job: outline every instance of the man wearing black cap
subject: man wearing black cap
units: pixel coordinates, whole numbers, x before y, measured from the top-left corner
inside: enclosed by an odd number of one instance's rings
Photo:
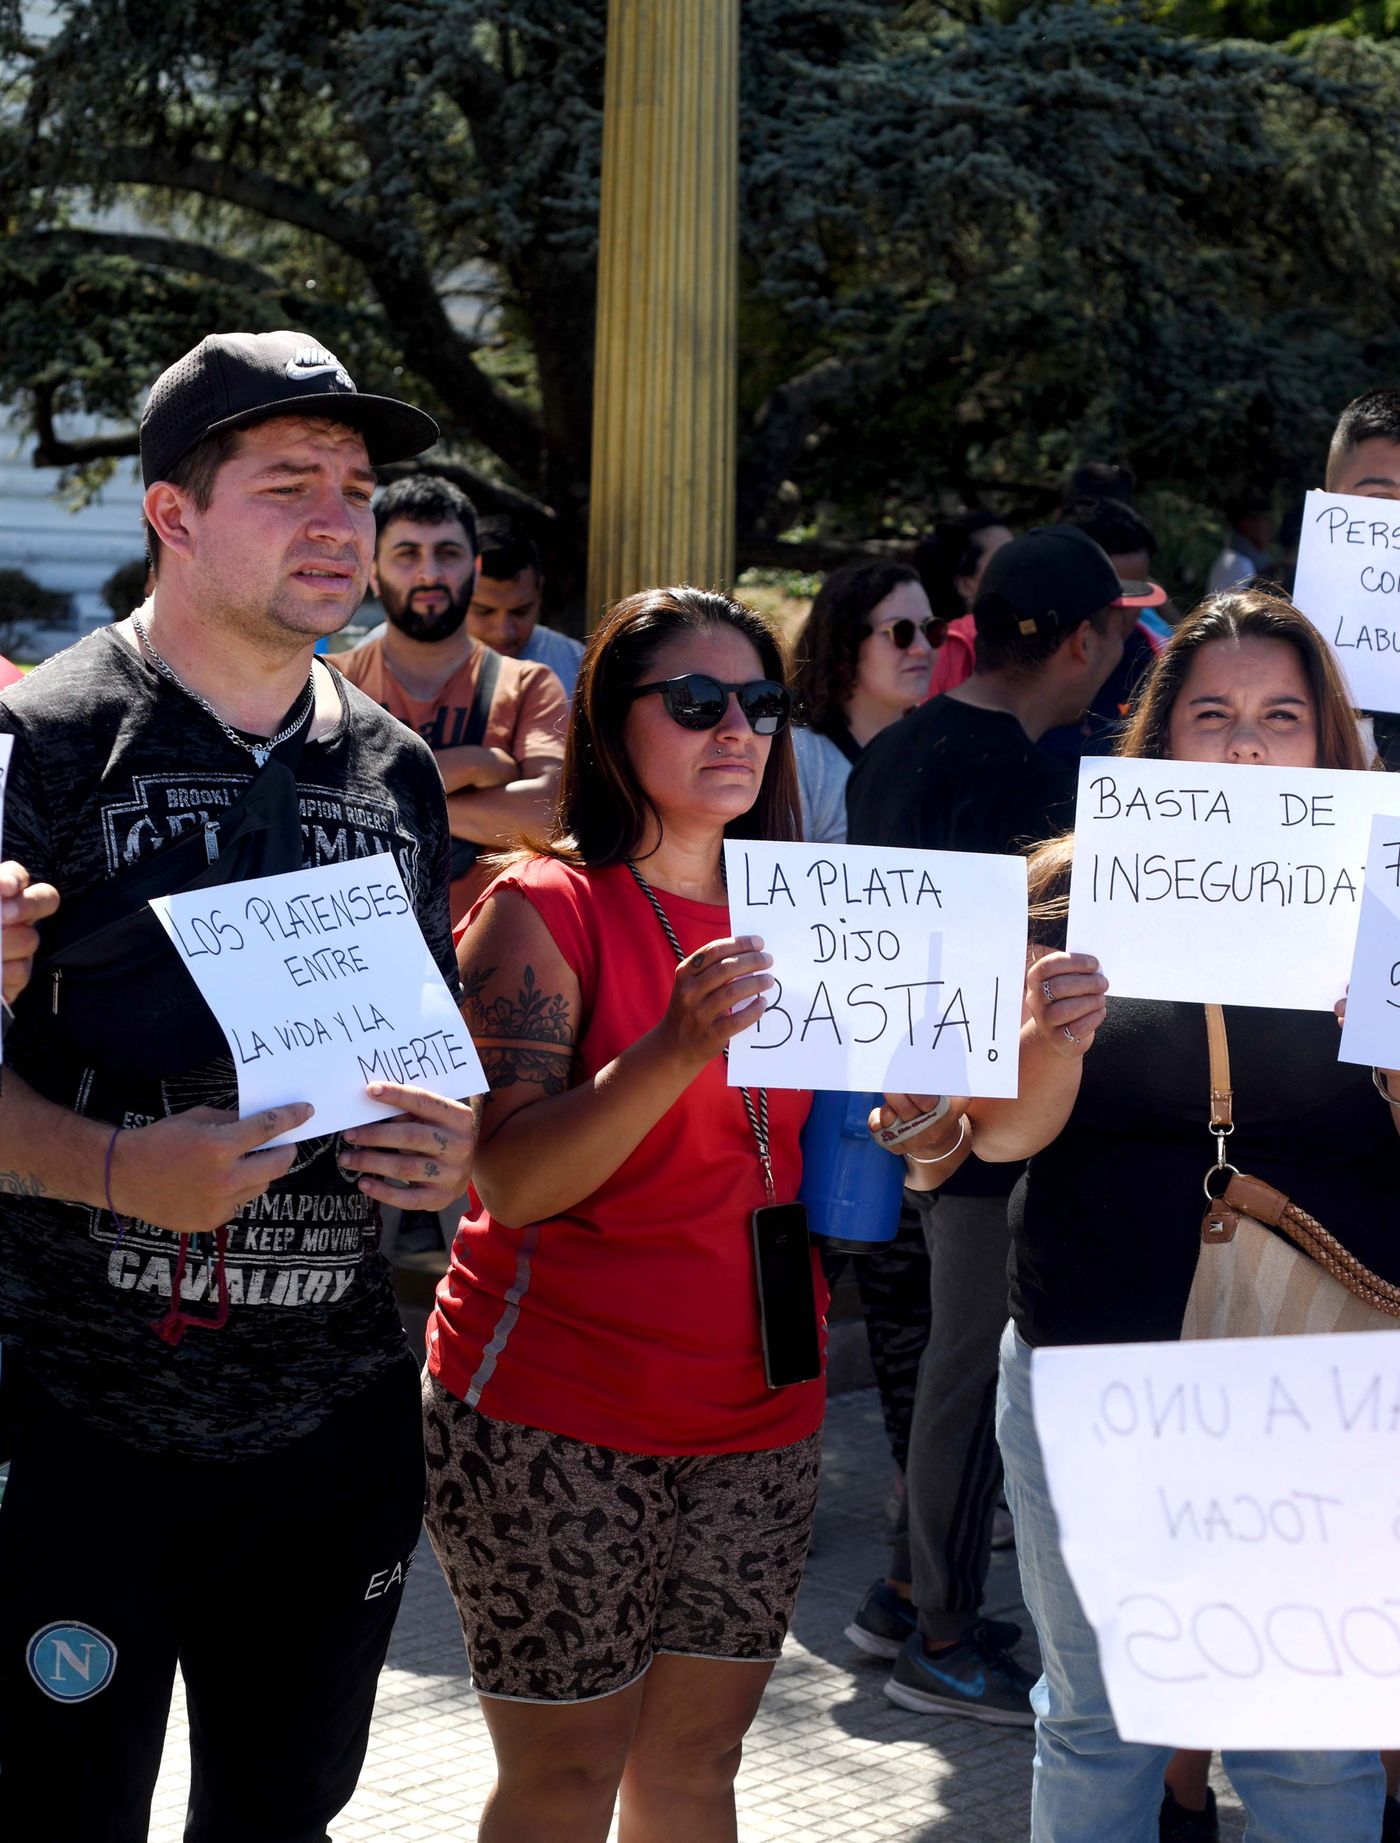
[[[58,655],[0,698],[0,730],[13,736],[5,844],[63,896],[7,1038],[0,1108],[0,1421],[12,1462],[0,1533],[0,1835],[58,1843],[144,1839],[177,1660],[185,1680],[192,1734],[189,1843],[320,1843],[358,1778],[379,1671],[418,1532],[423,1486],[416,1375],[376,1243],[379,1201],[434,1209],[465,1188],[473,1140],[469,1108],[421,1089],[388,1084],[375,1095],[402,1112],[377,1126],[268,1146],[313,1113],[295,1104],[238,1122],[236,1074],[222,1037],[145,905],[153,894],[392,852],[443,977],[457,990],[446,896],[448,835],[442,782],[422,741],[312,658],[315,641],[346,623],[363,595],[373,546],[374,464],[415,454],[437,438],[432,420],[407,404],[360,394],[336,357],[300,334],[209,337],[156,380],[141,425],[141,451],[154,595],[138,613]]]
[[[1019,1173],[1017,1167],[984,1165],[964,1154],[929,1170],[911,1165],[910,1192],[920,1207],[930,1259],[932,1323],[917,1382],[902,1523],[895,1535],[888,1578],[870,1588],[847,1634],[865,1652],[894,1660],[885,1693],[900,1706],[1005,1725],[1032,1725],[1031,1675],[1011,1654],[1019,1629],[981,1616],[1000,1469],[993,1425],[997,1346],[1007,1313],[1007,1198]],[[1000,853],[1021,849],[1072,824],[1076,772],[1037,746],[1045,730],[1080,718],[1122,655],[1125,632],[1152,585],[1121,582],[1105,553],[1081,530],[1064,525],[1034,530],[1000,547],[987,563],[974,607],[977,664],[970,679],[912,712],[869,744],[848,782],[848,837],[854,843]],[[912,1188],[936,1174],[948,1180],[937,1191]]]
[[[1167,602],[1166,590],[1148,581],[1157,541],[1150,525],[1134,507],[1109,497],[1073,500],[1060,509],[1056,522],[1082,529],[1104,550],[1120,577],[1136,589],[1125,604],[1137,618],[1124,621],[1127,629],[1122,657],[1080,720],[1053,728],[1039,739],[1041,748],[1075,766],[1083,756],[1112,754],[1138,689],[1172,631],[1160,612]]]

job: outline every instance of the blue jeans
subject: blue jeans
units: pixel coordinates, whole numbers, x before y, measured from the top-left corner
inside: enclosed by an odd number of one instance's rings
[[[1171,1748],[1122,1742],[1114,1726],[1100,1670],[1094,1634],[1065,1568],[1031,1407],[1031,1349],[1008,1324],[1002,1340],[997,1422],[1008,1502],[1014,1518],[1024,1597],[1040,1638],[1044,1672],[1030,1696],[1037,1715],[1031,1826],[1032,1843],[1156,1843],[1165,1769]],[[1383,1822],[1384,1776],[1377,1753],[1240,1751],[1223,1754],[1224,1765],[1247,1813],[1246,1843],[1375,1843]]]

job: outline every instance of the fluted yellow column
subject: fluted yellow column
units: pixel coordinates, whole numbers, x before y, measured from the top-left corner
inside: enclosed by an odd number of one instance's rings
[[[607,41],[588,587],[590,624],[618,596],[659,583],[729,584],[733,573],[736,383],[738,0],[610,0]]]

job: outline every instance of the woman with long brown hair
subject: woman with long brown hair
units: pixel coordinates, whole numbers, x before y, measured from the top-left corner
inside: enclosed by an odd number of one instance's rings
[[[1002,1344],[998,1424],[1026,1602],[1039,1632],[1045,1673],[1031,1695],[1038,1719],[1031,1836],[1039,1843],[1154,1843],[1180,1816],[1161,1795],[1170,1750],[1121,1742],[1108,1707],[1093,1635],[1065,1568],[1031,1411],[1030,1371],[1033,1346],[1177,1338],[1197,1259],[1210,1078],[1204,1007],[1108,997],[1108,983],[1093,956],[1061,951],[1073,837],[1046,846],[1031,860],[1032,934],[1017,1100],[970,1105],[979,1156],[1031,1161],[1012,1198],[1011,1320]],[[1186,761],[1362,770],[1372,762],[1336,665],[1315,627],[1277,591],[1254,589],[1213,596],[1177,629],[1146,682],[1118,753]],[[1369,1266],[1400,1280],[1388,1205],[1400,1167],[1395,1112],[1375,1090],[1370,1072],[1337,1062],[1336,1022],[1322,1013],[1226,1007],[1237,1137],[1251,1171],[1330,1225]],[[1275,1843],[1376,1843],[1385,1785],[1375,1753],[1227,1752],[1224,1763],[1259,1835]],[[1211,1834],[1206,1813],[1192,1835]]]
[[[622,1843],[733,1843],[739,1750],[781,1646],[802,1569],[818,1482],[821,1379],[767,1386],[752,1240],[754,1212],[796,1199],[809,1094],[728,1087],[724,1046],[759,1018],[772,980],[761,940],[731,935],[721,853],[725,837],[797,838],[797,798],[780,649],[760,617],[720,594],[671,587],[634,595],[613,608],[588,645],[572,712],[555,840],[510,864],[469,917],[459,954],[472,1030],[490,1079],[474,1176],[484,1211],[461,1224],[430,1328],[425,1398],[429,1530],[457,1602],[499,1769],[478,1833],[485,1843],[603,1843],[619,1792]],[[802,1234],[790,1295],[765,1301],[812,1350],[826,1293]]]

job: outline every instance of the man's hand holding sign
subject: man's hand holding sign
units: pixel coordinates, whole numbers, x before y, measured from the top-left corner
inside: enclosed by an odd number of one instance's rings
[[[31,882],[27,871],[19,864],[9,861],[0,863],[0,953],[3,957],[3,996],[6,1004],[15,999],[28,981],[39,940],[38,925],[57,910],[59,902],[58,892],[49,884]]]
[[[170,1132],[214,1132],[235,1161],[224,1175],[245,1201],[291,1165],[291,1143],[313,1134],[344,1131],[343,1169],[360,1173],[359,1188],[379,1202],[435,1211],[465,1190],[475,1143],[475,1124],[463,1098],[487,1089],[479,1059],[419,929],[394,861],[388,855],[163,898],[152,905],[228,1038],[238,1072],[241,1123],[219,1122],[207,1108],[161,1124]]]
[[[58,905],[58,894],[48,883],[31,883],[28,872],[18,862],[0,861],[0,957],[3,961],[3,1000],[8,1005],[26,985],[38,945],[37,924],[53,913]],[[3,841],[3,807],[13,738],[0,735],[0,841]],[[0,842],[0,859],[4,857]]]

